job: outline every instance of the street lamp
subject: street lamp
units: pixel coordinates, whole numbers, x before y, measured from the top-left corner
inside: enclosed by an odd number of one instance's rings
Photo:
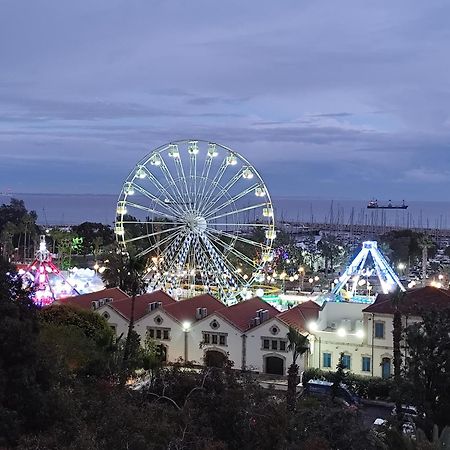
[[[184,321],[182,324],[183,329],[184,333],[184,360],[185,364],[187,363],[188,359],[188,333],[191,327],[191,323],[188,321]]]
[[[301,279],[300,286],[300,290],[303,291],[304,283],[305,270],[304,267],[299,267],[298,271],[300,275],[300,281]]]

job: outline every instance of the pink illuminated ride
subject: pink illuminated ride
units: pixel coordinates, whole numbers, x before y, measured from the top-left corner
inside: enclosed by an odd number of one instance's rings
[[[52,255],[46,246],[45,236],[41,234],[39,248],[36,253],[34,261],[24,270],[20,270],[19,273],[24,281],[24,283],[33,289],[33,293],[32,297],[35,304],[42,307],[52,304],[55,300],[69,296],[78,295],[79,293],[65,278],[59,269],[52,261]]]

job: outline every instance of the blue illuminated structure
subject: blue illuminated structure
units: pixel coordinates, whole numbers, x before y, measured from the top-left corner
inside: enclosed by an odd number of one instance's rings
[[[383,293],[386,294],[392,291],[397,287],[402,291],[406,291],[397,275],[378,248],[376,241],[365,241],[362,245],[362,249],[352,261],[338,281],[331,293],[335,300],[364,302],[364,298],[356,295],[356,290],[361,277],[367,277],[373,274],[370,269],[365,268],[371,258]],[[370,297],[365,297],[365,302],[371,302]]]

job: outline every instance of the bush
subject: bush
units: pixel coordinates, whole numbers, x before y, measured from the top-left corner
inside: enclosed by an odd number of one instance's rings
[[[390,379],[383,379],[379,377],[371,377],[356,375],[351,373],[347,373],[346,384],[350,389],[353,392],[362,398],[369,399],[390,400],[390,392],[393,387],[393,381]],[[321,370],[316,368],[311,368],[304,371],[302,380],[303,384],[307,383],[309,380],[314,379],[333,382],[334,380],[334,372]]]

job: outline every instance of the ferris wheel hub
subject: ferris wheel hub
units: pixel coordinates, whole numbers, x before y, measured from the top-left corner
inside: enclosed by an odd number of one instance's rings
[[[187,227],[190,231],[196,234],[201,234],[205,232],[207,228],[207,222],[205,218],[201,216],[194,212],[186,214],[186,215],[184,219]]]

